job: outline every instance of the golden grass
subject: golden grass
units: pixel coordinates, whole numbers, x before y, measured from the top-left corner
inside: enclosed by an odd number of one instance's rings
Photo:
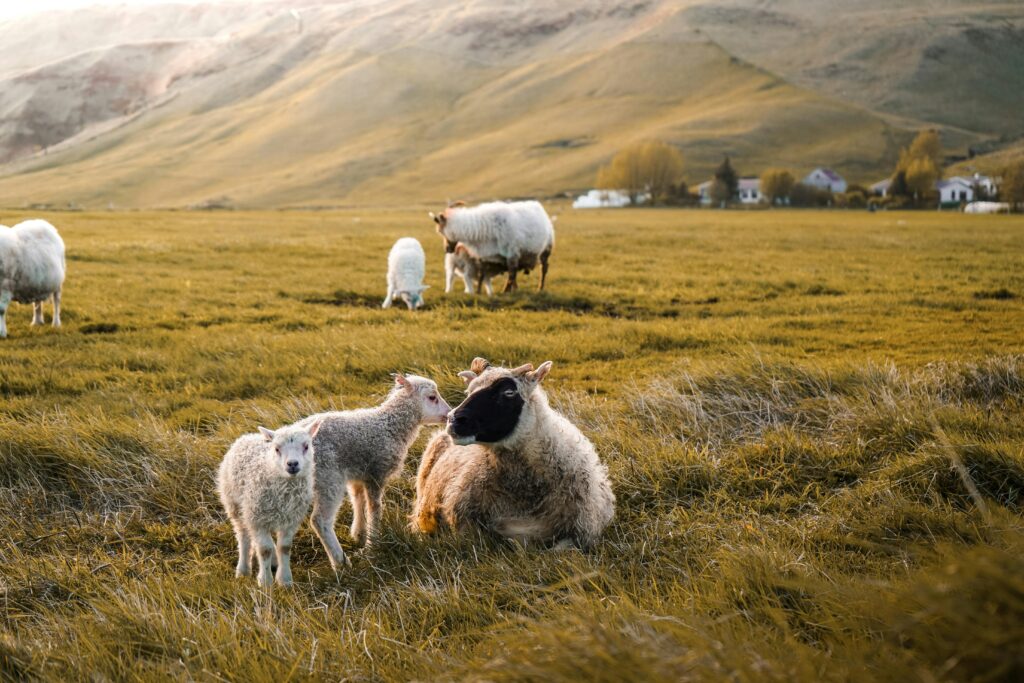
[[[1024,489],[1023,367],[1020,334],[1024,320],[1024,218],[925,213],[646,211],[573,212],[562,210],[548,291],[489,299],[442,293],[441,245],[423,211],[52,214],[70,253],[63,330],[29,328],[30,308],[13,306],[0,363],[0,678],[255,680],[307,679],[438,680],[1016,680],[1024,670],[1020,516]],[[336,580],[310,531],[300,530],[292,560],[297,587],[266,594],[232,576],[234,543],[213,491],[213,470],[230,440],[262,423],[272,427],[328,406],[357,407],[379,401],[396,369],[434,376],[451,402],[460,400],[458,372],[477,354],[508,363],[555,361],[548,387],[555,405],[582,426],[608,464],[618,500],[617,516],[602,542],[590,552],[552,553],[481,538],[416,538],[404,526],[422,438],[386,495],[382,541]],[[381,311],[387,248],[405,234],[419,237],[429,253],[427,309]]]

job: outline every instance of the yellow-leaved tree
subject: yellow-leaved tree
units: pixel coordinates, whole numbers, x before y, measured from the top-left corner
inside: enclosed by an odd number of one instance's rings
[[[636,143],[626,148],[615,155],[608,166],[602,167],[598,173],[597,184],[599,189],[622,190],[628,194],[632,204],[636,205],[642,195],[649,192],[652,205],[661,201],[670,194],[678,183],[682,181],[684,167],[682,155],[676,147],[658,141]]]

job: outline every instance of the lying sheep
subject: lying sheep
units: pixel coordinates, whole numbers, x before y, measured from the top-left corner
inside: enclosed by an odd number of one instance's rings
[[[0,225],[0,338],[7,337],[6,312],[11,301],[34,304],[32,325],[44,324],[42,305],[46,299],[53,299],[53,327],[60,327],[61,292],[66,269],[64,244],[56,229],[45,220],[29,220],[18,224],[11,228]]]
[[[484,359],[476,358],[470,371],[459,373],[467,383],[468,398],[450,413],[447,430],[438,432],[426,447],[418,473],[412,527],[425,534],[446,527],[458,530],[482,528],[508,538],[549,543],[557,547],[588,546],[596,540],[613,517],[615,501],[606,472],[589,440],[569,421],[551,408],[540,385],[552,366],[549,360],[535,370],[528,364],[512,370],[492,366]]]
[[[389,253],[387,279],[388,291],[381,308],[386,309],[390,307],[394,298],[399,297],[405,302],[409,310],[415,310],[423,305],[423,291],[430,287],[422,284],[425,273],[425,253],[419,241],[414,238],[405,237],[396,241]]]
[[[553,223],[541,204],[535,201],[519,202],[495,202],[469,207],[459,204],[450,206],[439,215],[428,213],[436,225],[437,230],[448,243],[462,243],[482,261],[493,261],[503,265],[508,277],[504,291],[508,292],[517,289],[516,275],[519,269],[530,270],[540,263],[541,271],[540,290],[544,288],[551,251],[554,245],[554,232]]]
[[[299,422],[300,426],[319,421],[322,425],[314,442],[316,467],[311,524],[327,552],[335,570],[348,561],[338,541],[334,528],[336,518],[347,491],[353,507],[352,537],[360,544],[366,544],[374,537],[379,523],[384,484],[402,468],[407,452],[424,424],[443,424],[451,408],[439,394],[436,383],[423,377],[396,375],[395,387],[385,401],[375,408],[317,414]]]
[[[260,427],[260,434],[247,434],[235,441],[223,459],[218,475],[218,488],[221,500],[236,533],[239,557],[236,569],[237,578],[251,574],[251,557],[254,541],[259,564],[258,584],[268,588],[274,580],[275,569],[278,584],[285,586],[292,584],[290,564],[291,542],[298,527],[308,512],[313,498],[314,439],[320,427],[320,421],[315,420],[306,427],[288,427],[273,431]],[[272,533],[277,533],[276,569],[274,563],[275,546]]]

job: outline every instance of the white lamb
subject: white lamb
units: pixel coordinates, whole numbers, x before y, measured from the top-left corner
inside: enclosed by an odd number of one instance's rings
[[[451,293],[456,276],[461,278],[465,286],[465,293],[472,294],[479,289],[484,289],[488,296],[493,296],[492,278],[505,270],[505,266],[491,262],[484,262],[474,256],[465,245],[459,243],[450,248],[446,241],[445,268],[445,293]]]
[[[311,523],[326,551],[335,570],[348,562],[334,529],[336,517],[347,493],[351,499],[353,511],[351,534],[358,543],[369,543],[375,534],[379,523],[384,486],[388,480],[400,471],[408,451],[423,425],[444,423],[450,410],[448,403],[439,395],[436,383],[424,377],[396,375],[394,388],[382,404],[374,408],[324,413],[312,416],[298,423],[302,425],[320,421],[322,425],[315,440],[316,473],[314,479],[314,496]]]
[[[401,298],[411,311],[423,306],[423,291],[430,287],[422,284],[425,273],[425,253],[419,241],[414,238],[406,237],[396,241],[389,253],[387,278],[388,292],[381,308],[388,309],[395,297]]]
[[[554,230],[552,221],[541,204],[535,201],[493,202],[470,207],[457,204],[450,206],[439,215],[429,214],[437,225],[437,231],[451,244],[463,243],[476,257],[485,262],[495,261],[505,266],[508,278],[504,291],[508,292],[517,289],[516,277],[518,269],[531,270],[539,261],[541,268],[540,290],[544,288],[550,254],[554,244]]]
[[[44,324],[42,305],[46,299],[53,299],[53,327],[60,327],[61,292],[66,269],[64,244],[56,229],[45,220],[29,220],[18,224],[11,228],[0,225],[0,338],[7,337],[6,312],[11,301],[33,304],[33,325]]]
[[[313,499],[314,439],[320,427],[320,421],[315,420],[306,427],[291,426],[274,431],[259,427],[260,434],[247,434],[236,440],[224,457],[218,476],[219,495],[236,534],[239,557],[236,569],[237,578],[251,574],[251,556],[254,542],[259,564],[258,584],[266,588],[273,583],[275,570],[277,583],[285,587],[292,583],[290,564],[291,542],[298,527],[309,511]],[[272,535],[277,534],[275,569],[275,544]]]

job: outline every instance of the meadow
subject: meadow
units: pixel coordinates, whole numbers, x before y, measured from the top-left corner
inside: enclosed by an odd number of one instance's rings
[[[535,293],[536,272],[519,293],[492,298],[443,293],[442,246],[423,210],[53,213],[44,216],[60,228],[69,249],[62,329],[30,328],[31,307],[11,306],[8,339],[0,342],[0,679],[244,681],[293,680],[1007,681],[1024,679],[1024,347],[1024,217],[924,213],[638,210],[576,212],[561,207],[548,291]],[[367,406],[384,397],[396,370],[432,376],[453,406],[461,400],[459,372],[478,354],[501,363],[555,362],[546,385],[554,406],[578,423],[607,463],[618,503],[616,518],[599,545],[587,551],[552,552],[479,537],[418,537],[407,529],[415,471],[427,429],[386,494],[382,538],[336,578],[309,527],[301,528],[292,553],[296,587],[267,593],[233,575],[235,545],[213,487],[214,470],[231,440],[261,424],[274,427],[318,410]],[[428,253],[427,308],[381,310],[387,248],[405,234],[420,238]],[[8,225],[27,216],[4,210],[0,222]]]

